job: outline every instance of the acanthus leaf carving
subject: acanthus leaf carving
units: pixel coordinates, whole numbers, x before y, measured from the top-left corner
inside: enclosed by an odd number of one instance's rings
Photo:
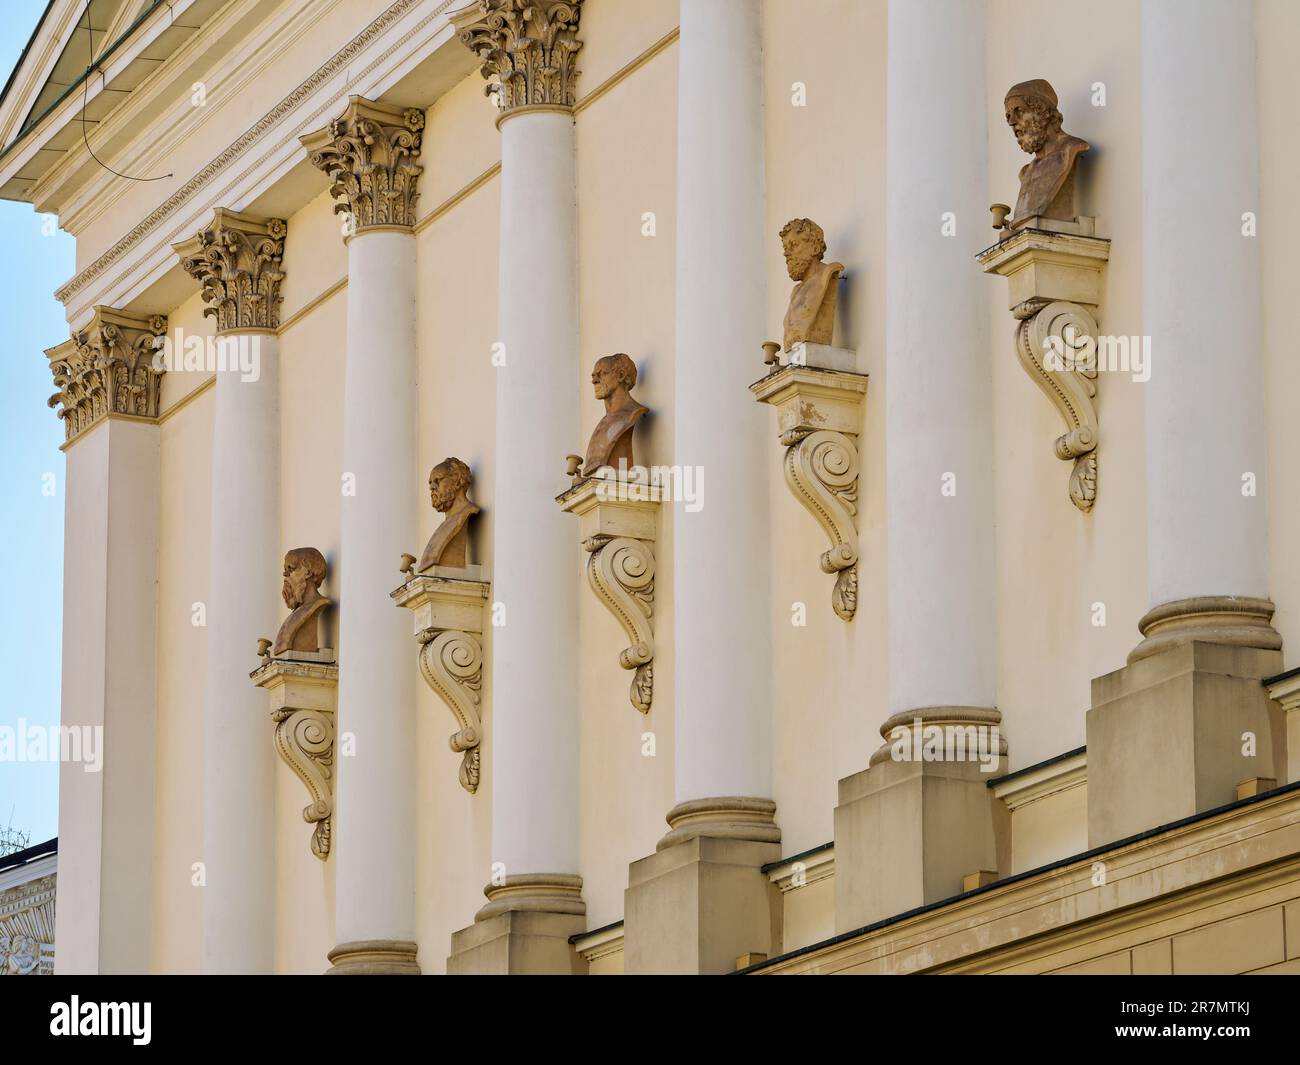
[[[280,323],[281,284],[284,278],[282,267],[287,224],[279,218],[257,218],[218,208],[211,223],[195,237],[174,246],[185,271],[201,283],[205,316],[215,318],[218,334],[241,329],[275,330]]]
[[[576,55],[583,43],[577,38],[582,0],[479,0],[451,16],[461,42],[479,57],[482,78],[491,82],[485,91],[495,96],[498,108],[503,112],[530,105],[573,107],[575,103]]]
[[[335,213],[350,215],[355,232],[377,226],[410,228],[415,225],[418,196],[418,179],[424,168],[415,161],[421,152],[425,115],[419,108],[401,108],[352,96],[343,115],[320,131],[300,137],[312,165],[324,172],[330,179],[330,195],[336,202]]]
[[[159,363],[160,346],[167,329],[167,318],[160,316],[142,317],[98,305],[87,328],[73,332],[70,341],[46,351],[56,391],[46,402],[65,423],[65,439],[69,442],[110,414],[156,420],[159,414],[160,380],[165,370]]]
[[[1074,461],[1069,481],[1070,500],[1080,511],[1090,511],[1097,495],[1097,467],[1098,421],[1095,403],[1098,376],[1095,341],[1098,326],[1086,307],[1071,302],[1034,300],[1017,309],[1017,353],[1023,367],[1058,410],[1068,430],[1054,441],[1054,452],[1060,460]]]
[[[330,853],[332,828],[335,725],[333,713],[319,709],[286,707],[273,710],[272,717],[275,724],[275,743],[277,751],[307,788],[312,801],[303,810],[304,821],[314,826],[311,847],[312,853],[324,862]]]
[[[452,751],[463,754],[459,775],[460,785],[471,794],[476,793],[480,779],[480,746],[483,734],[480,710],[483,660],[482,644],[476,634],[467,631],[427,629],[417,635],[422,645],[419,657],[421,671],[426,681],[447,705],[461,728],[450,737],[449,744]]]
[[[857,565],[858,561],[856,519],[860,462],[855,439],[849,434],[836,431],[796,429],[783,432],[781,439],[786,448],[784,467],[787,483],[799,500],[816,519],[830,539],[831,548],[820,556],[819,564],[822,571],[836,577],[832,595],[832,608],[845,622],[853,619],[857,604]]]
[[[643,714],[650,710],[653,698],[653,662],[655,651],[653,627],[655,560],[652,545],[642,540],[597,533],[583,541],[583,547],[589,553],[586,570],[589,582],[597,597],[615,617],[628,637],[631,644],[620,653],[619,663],[622,668],[635,671],[629,692],[631,704]]]

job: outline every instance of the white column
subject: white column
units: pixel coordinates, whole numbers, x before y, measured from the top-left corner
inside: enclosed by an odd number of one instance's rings
[[[417,542],[416,506],[422,492],[416,465],[416,240],[410,228],[361,229],[349,238],[343,464],[344,478],[341,525],[338,736],[353,736],[354,753],[339,758],[337,808],[336,941],[340,946],[386,940],[412,945],[415,938],[415,798],[416,670],[406,613],[395,608],[388,594],[399,581],[400,556]]]
[[[250,683],[249,671],[257,665],[256,640],[275,633],[280,579],[279,509],[279,376],[278,339],[272,331],[230,331],[218,336],[218,354],[225,355],[228,367],[217,371],[212,449],[212,514],[207,607],[208,659],[204,732],[204,813],[201,966],[205,973],[270,973],[274,964],[274,755],[265,694]],[[254,353],[255,374],[242,370],[238,352]]]
[[[502,117],[501,223],[498,309],[499,341],[505,345],[505,365],[497,369],[495,537],[492,562],[493,598],[505,608],[505,623],[492,629],[492,859],[505,865],[506,876],[578,873],[579,781],[579,702],[577,696],[577,598],[581,580],[572,519],[554,504],[554,491],[562,486],[562,461],[579,437],[575,166],[573,116],[567,108],[524,108]]]
[[[969,256],[984,231],[987,211],[982,175],[986,172],[986,114],[982,4],[962,0],[891,2],[888,20],[886,255],[886,371],[885,376],[889,687],[889,714],[930,707],[992,707],[995,702],[995,619],[991,380],[984,280]],[[956,236],[945,236],[941,227],[944,212],[956,215]],[[956,494],[943,494],[943,477],[952,473]]]
[[[1259,211],[1258,152],[1254,25],[1249,8],[1210,0],[1144,0],[1142,7],[1142,148],[1144,329],[1153,344],[1151,378],[1144,386],[1147,448],[1148,580],[1151,607],[1200,596],[1268,597],[1263,345],[1260,313],[1259,238],[1242,235],[1243,213]],[[1255,476],[1258,495],[1242,495],[1242,477]]]
[[[88,729],[103,762],[97,772],[89,772],[92,762],[64,762],[59,773],[59,871],[56,906],[56,971],[61,974],[148,973],[152,922],[149,870],[153,848],[156,607],[159,501],[159,439],[157,426],[109,418],[69,443],[66,467],[62,695],[61,724]]]
[[[771,686],[766,667],[770,657],[768,473],[772,457],[768,413],[746,390],[756,373],[767,316],[765,266],[773,246],[765,239],[760,16],[758,0],[682,0],[680,18],[678,101],[675,441],[674,461],[703,470],[703,507],[691,514],[679,503],[673,512],[676,797],[678,805],[725,798],[771,799]],[[726,820],[725,803],[710,802],[720,820]],[[779,838],[770,824],[754,838]]]

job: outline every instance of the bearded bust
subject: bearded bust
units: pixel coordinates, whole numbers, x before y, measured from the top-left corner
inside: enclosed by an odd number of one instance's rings
[[[779,233],[789,276],[795,283],[784,322],[784,350],[788,352],[799,343],[831,345],[838,295],[836,282],[845,265],[837,262],[827,263],[822,261],[827,248],[823,229],[809,218],[789,221]]]
[[[457,457],[449,457],[434,467],[428,477],[432,507],[444,516],[443,523],[434,531],[416,567],[421,573],[435,566],[463,568],[468,564],[468,525],[471,518],[480,513],[480,508],[469,499],[468,492],[472,484],[472,476],[469,466]]]
[[[627,354],[619,353],[602,357],[595,363],[591,377],[596,398],[604,401],[606,412],[591,434],[582,470],[583,475],[590,476],[602,467],[629,468],[633,465],[632,441],[634,425],[649,411],[632,397],[631,392],[637,381],[637,366]]]
[[[1020,189],[1011,224],[1013,229],[1035,216],[1073,222],[1078,217],[1075,205],[1075,173],[1078,157],[1091,149],[1089,143],[1064,132],[1056,93],[1050,84],[1041,78],[1016,84],[1007,92],[1004,103],[1006,121],[1013,130],[1020,148],[1034,157],[1020,171]]]
[[[277,656],[289,652],[303,652],[314,653],[319,651],[319,613],[332,602],[318,592],[326,576],[327,566],[324,556],[313,547],[291,549],[284,557],[282,595],[285,604],[292,611],[281,626],[272,647],[272,655]]]

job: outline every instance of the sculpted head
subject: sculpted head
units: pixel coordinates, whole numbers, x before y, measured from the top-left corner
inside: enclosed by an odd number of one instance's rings
[[[303,605],[308,599],[310,593],[316,593],[326,577],[327,565],[324,556],[313,546],[291,549],[284,557],[282,595],[286,606],[293,610]]]
[[[595,362],[591,377],[596,399],[604,400],[614,395],[620,387],[629,392],[635,386],[637,379],[637,369],[635,363],[627,354],[618,353],[602,357]]]
[[[472,475],[469,466],[458,458],[450,457],[434,467],[429,475],[429,485],[432,505],[439,513],[445,513],[451,509],[459,497],[466,494],[472,482]]]
[[[1035,79],[1014,85],[1007,93],[1004,102],[1005,118],[1015,135],[1021,149],[1030,154],[1036,154],[1046,145],[1052,134],[1061,131],[1062,115],[1057,108],[1058,98],[1051,85],[1043,79]]]
[[[793,219],[782,228],[779,235],[782,242],[785,259],[790,278],[795,281],[802,281],[813,264],[820,262],[827,248],[823,229],[809,218]]]

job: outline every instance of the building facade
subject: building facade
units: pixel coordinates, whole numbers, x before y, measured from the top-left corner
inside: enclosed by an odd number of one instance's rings
[[[1285,0],[475,0],[53,0],[0,104],[0,195],[30,203],[76,237],[77,272],[58,292],[71,330],[46,352],[66,433],[63,725],[103,728],[103,772],[61,772],[56,967],[65,972],[615,973],[1300,971],[1300,505],[1290,298],[1300,280],[1300,150],[1293,135],[1300,7]]]

